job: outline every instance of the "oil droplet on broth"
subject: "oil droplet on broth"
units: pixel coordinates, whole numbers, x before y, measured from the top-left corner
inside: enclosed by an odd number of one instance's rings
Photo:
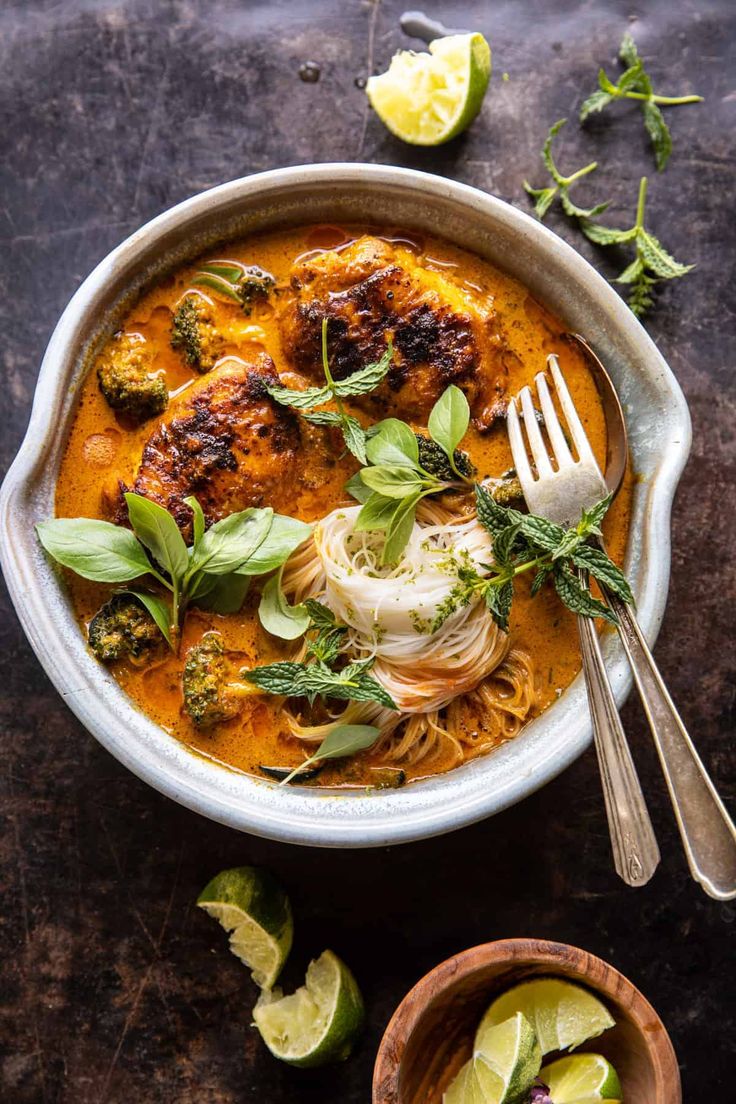
[[[301,80],[306,83],[315,83],[319,81],[321,74],[321,69],[318,63],[311,61],[306,61],[299,67],[298,74]]]
[[[84,460],[94,467],[105,468],[110,466],[114,460],[120,444],[121,436],[116,430],[110,430],[104,433],[91,434],[85,441],[83,447]]]

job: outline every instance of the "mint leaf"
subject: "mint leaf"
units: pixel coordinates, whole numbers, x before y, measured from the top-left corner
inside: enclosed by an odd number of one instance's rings
[[[345,415],[342,421],[342,431],[345,444],[349,451],[358,459],[361,464],[367,464],[365,431],[355,417]]]
[[[266,389],[271,397],[280,404],[299,410],[307,410],[313,407],[323,405],[331,400],[332,394],[330,386],[312,387],[300,391],[278,385],[266,384]]]
[[[600,583],[628,604],[633,604],[634,600],[629,584],[621,570],[613,563],[603,550],[589,545],[582,545],[573,552],[571,559],[575,565],[586,570]]]
[[[349,397],[367,394],[373,392],[390,370],[393,358],[393,347],[390,340],[386,349],[380,360],[354,372],[349,376],[341,380],[335,380],[333,388],[335,394],[340,397]]]
[[[594,598],[591,594],[572,573],[568,567],[561,564],[555,569],[553,576],[554,585],[558,595],[566,607],[578,615],[595,618],[599,617],[613,624],[618,624],[615,614],[606,606]]]

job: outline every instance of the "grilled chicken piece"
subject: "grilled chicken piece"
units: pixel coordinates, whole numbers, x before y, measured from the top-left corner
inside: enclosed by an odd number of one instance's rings
[[[191,526],[191,512],[182,499],[195,494],[209,523],[250,506],[271,505],[275,510],[285,509],[293,499],[293,483],[300,440],[299,422],[290,410],[275,403],[265,390],[264,381],[280,382],[271,358],[262,353],[249,364],[233,357],[191,385],[174,400],[143,448],[141,462],[132,489],[170,510],[187,537]]]
[[[409,249],[366,235],[343,249],[327,251],[299,262],[293,268],[290,293],[280,317],[284,351],[296,369],[313,379],[321,379],[321,322],[328,317],[328,347],[333,375],[339,379],[381,357],[389,338],[393,340],[395,362],[379,389],[359,401],[376,411],[425,421],[434,403],[450,383],[456,384],[467,394],[479,429],[489,426],[505,390],[507,346],[489,293],[471,293],[449,277],[423,266]]]

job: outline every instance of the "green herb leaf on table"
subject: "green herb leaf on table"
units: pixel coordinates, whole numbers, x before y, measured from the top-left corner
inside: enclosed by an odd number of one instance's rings
[[[37,536],[44,549],[58,562],[82,577],[92,581],[107,583],[126,582],[146,574],[155,572],[141,544],[130,530],[105,521],[85,518],[57,518],[36,524]]]
[[[281,780],[280,785],[285,785],[317,762],[342,758],[371,747],[376,741],[380,734],[380,730],[374,726],[360,725],[336,725],[327,735],[315,753],[306,759],[289,774]]]
[[[642,107],[645,126],[651,141],[658,171],[663,171],[672,152],[672,138],[660,107],[701,102],[703,97],[697,95],[665,96],[654,93],[651,79],[646,72],[633,39],[627,32],[619,48],[619,57],[627,67],[615,85],[608,77],[603,69],[599,70],[598,80],[599,88],[586,99],[580,109],[580,121],[584,122],[593,114],[599,112],[617,100],[627,99],[640,102]]]
[[[580,219],[596,217],[605,211],[609,204],[607,201],[589,208],[583,208],[576,205],[569,196],[569,189],[573,184],[596,169],[597,162],[592,162],[568,176],[563,175],[558,169],[552,153],[552,141],[567,121],[563,118],[557,121],[550,129],[542,150],[542,159],[553,181],[553,185],[541,188],[534,188],[526,181],[522,182],[525,190],[535,201],[535,212],[541,222],[558,194],[564,210],[569,216]]]
[[[664,248],[655,236],[644,227],[644,219],[647,191],[647,177],[642,177],[640,182],[636,218],[633,226],[624,230],[607,227],[585,220],[580,224],[584,234],[594,243],[605,246],[633,242],[637,253],[633,260],[616,279],[615,282],[631,286],[628,302],[632,312],[638,317],[642,317],[653,303],[653,289],[661,281],[680,278],[692,270],[695,266],[682,264],[674,259]]]

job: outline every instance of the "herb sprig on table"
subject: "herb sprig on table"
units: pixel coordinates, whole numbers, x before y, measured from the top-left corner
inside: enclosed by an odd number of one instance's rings
[[[101,520],[85,518],[55,518],[35,526],[42,546],[56,561],[90,581],[115,584],[149,576],[165,590],[165,596],[136,588],[128,591],[143,603],[172,649],[176,652],[182,618],[190,603],[220,613],[236,612],[242,605],[251,577],[277,570],[311,532],[311,526],[290,517],[275,514],[270,508],[251,508],[230,515],[207,528],[201,506],[193,496],[184,500],[192,512],[193,543],[188,547],[173,516],[162,506],[140,495],[128,492],[125,497],[131,529]]]
[[[695,266],[682,264],[674,259],[664,248],[656,237],[644,227],[644,218],[647,190],[647,178],[643,177],[640,182],[636,216],[633,226],[623,230],[604,226],[589,220],[583,220],[581,226],[584,234],[594,243],[603,246],[633,244],[635,248],[635,258],[613,282],[632,286],[628,302],[632,312],[640,318],[653,303],[652,290],[661,281],[679,278],[691,271]]]
[[[345,411],[343,399],[369,394],[378,386],[390,369],[393,356],[393,348],[390,340],[380,360],[365,367],[340,380],[335,380],[330,369],[327,342],[328,318],[322,319],[321,336],[322,365],[326,383],[322,386],[298,390],[277,385],[268,385],[267,389],[272,398],[279,403],[297,410],[305,420],[315,425],[336,427],[341,430],[346,448],[362,463],[366,464],[366,433],[359,421]],[[336,410],[318,410],[329,403],[334,403]]]
[[[651,79],[645,70],[632,36],[626,33],[619,49],[619,57],[627,68],[614,85],[603,69],[599,70],[598,78],[599,88],[586,99],[580,108],[580,121],[585,122],[591,114],[599,112],[617,100],[627,99],[641,102],[645,126],[651,140],[658,170],[662,171],[666,165],[672,150],[671,134],[662,114],[661,107],[701,102],[703,98],[699,95],[665,96],[654,93]]]
[[[580,219],[597,217],[607,209],[609,202],[604,202],[589,208],[578,207],[570,198],[569,189],[577,181],[595,170],[598,166],[598,161],[593,161],[568,176],[562,175],[557,166],[552,153],[552,141],[568,120],[564,118],[559,120],[550,128],[542,150],[541,157],[553,181],[553,186],[535,189],[525,180],[523,185],[528,194],[535,200],[535,211],[541,222],[558,194],[565,213],[572,217]]]

